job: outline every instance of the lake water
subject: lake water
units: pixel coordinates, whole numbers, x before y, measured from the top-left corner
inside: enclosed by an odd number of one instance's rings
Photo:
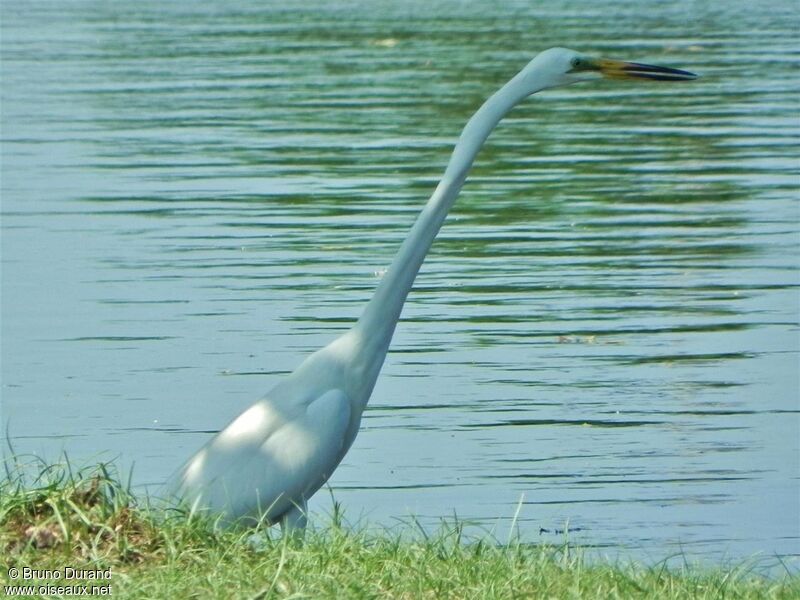
[[[796,564],[800,555],[799,266],[798,202],[800,133],[795,4],[732,2],[548,2],[318,2],[291,9],[270,2],[5,2],[2,11],[2,424],[17,452],[55,459],[62,450],[78,463],[115,459],[141,489],[155,490],[188,455],[295,366],[352,324],[442,172],[459,130],[479,104],[541,49],[561,44],[599,55],[680,67],[702,74],[698,81],[680,85],[598,83],[545,92],[514,110],[489,141],[417,279],[355,444],[329,484],[351,520],[390,526],[413,517],[429,527],[455,514],[505,540],[519,503],[518,527],[523,540],[561,543],[565,526],[574,542],[651,563],[680,551],[691,560],[722,562],[754,556]],[[310,508],[324,514],[332,504],[323,489]]]

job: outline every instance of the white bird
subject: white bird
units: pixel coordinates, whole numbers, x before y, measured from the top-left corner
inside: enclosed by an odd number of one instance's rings
[[[671,68],[593,58],[568,49],[554,48],[541,52],[511,80],[485,102],[467,123],[456,145],[442,179],[415,222],[360,318],[349,331],[311,355],[292,373],[219,432],[180,468],[168,483],[168,494],[178,498],[194,511],[201,510],[217,515],[221,524],[280,523],[285,532],[306,527],[307,500],[328,480],[354,441],[360,426],[361,417],[379,374],[403,306],[423,260],[464,183],[476,155],[498,122],[520,101],[541,90],[604,77],[678,81],[695,79],[695,74]]]

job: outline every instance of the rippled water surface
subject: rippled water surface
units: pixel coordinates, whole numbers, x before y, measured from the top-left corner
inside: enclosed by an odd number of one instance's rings
[[[194,450],[304,358],[352,324],[441,173],[460,128],[479,104],[541,49],[561,44],[595,54],[687,68],[703,78],[685,85],[599,83],[546,92],[515,109],[491,137],[412,290],[357,441],[330,483],[350,518],[388,525],[412,515],[428,525],[456,514],[505,538],[519,501],[519,534],[531,541],[561,542],[565,526],[574,542],[655,561],[677,551],[714,562],[761,553],[796,560],[800,553],[798,373],[798,60],[793,2],[732,2],[548,2],[543,8],[527,2],[323,2],[287,9],[277,3],[47,2],[4,3],[2,11],[2,393],[4,422],[17,452],[53,457],[64,449],[76,461],[117,458],[140,485],[157,486]],[[329,510],[329,495],[320,492],[311,509]]]

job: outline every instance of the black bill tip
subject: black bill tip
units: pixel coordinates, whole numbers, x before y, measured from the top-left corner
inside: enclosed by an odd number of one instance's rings
[[[639,63],[623,63],[620,70],[624,75],[634,78],[640,78],[661,81],[687,81],[696,79],[698,77],[696,74],[683,70]]]

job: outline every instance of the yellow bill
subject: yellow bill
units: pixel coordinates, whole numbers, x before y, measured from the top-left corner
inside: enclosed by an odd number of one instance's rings
[[[698,78],[694,73],[674,68],[600,58],[596,59],[582,60],[577,67],[578,70],[592,70],[599,71],[603,76],[618,79],[646,79],[660,81],[688,81]]]
[[[696,79],[698,76],[690,72],[674,68],[606,59],[597,59],[595,62],[599,71],[606,77],[615,78],[624,78],[647,79],[661,81],[683,81]]]

